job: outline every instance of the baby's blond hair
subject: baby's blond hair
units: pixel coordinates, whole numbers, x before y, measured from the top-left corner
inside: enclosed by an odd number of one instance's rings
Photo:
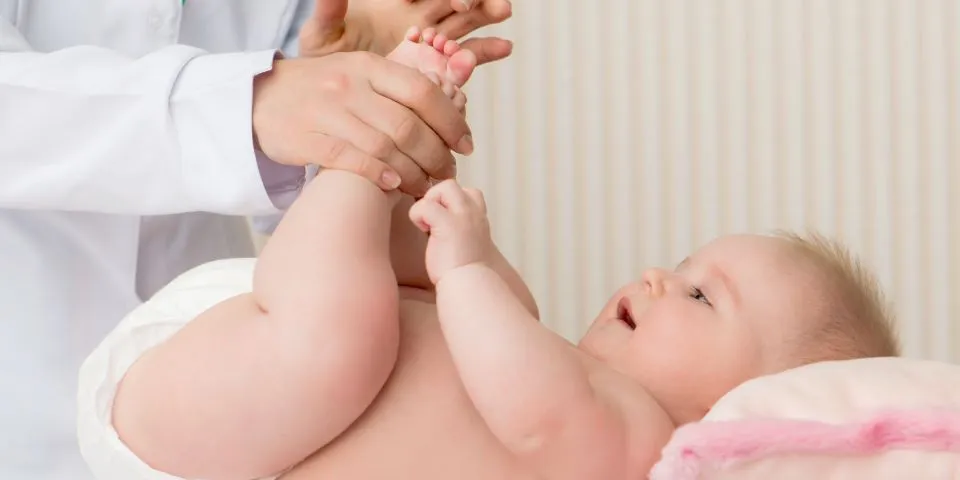
[[[893,315],[877,279],[853,254],[839,242],[814,232],[803,235],[791,232],[780,231],[775,234],[789,243],[814,269],[822,288],[823,297],[820,308],[810,308],[815,317],[810,327],[801,335],[796,359],[802,364],[824,361],[862,358],[900,356],[900,348],[894,325]]]

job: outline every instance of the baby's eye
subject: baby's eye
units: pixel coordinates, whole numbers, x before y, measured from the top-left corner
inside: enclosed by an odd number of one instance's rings
[[[693,299],[703,303],[709,306],[713,306],[710,301],[703,293],[698,287],[691,287],[689,295]]]

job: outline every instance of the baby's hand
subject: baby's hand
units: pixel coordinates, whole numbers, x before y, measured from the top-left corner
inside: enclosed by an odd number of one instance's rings
[[[410,211],[410,217],[417,227],[429,234],[426,250],[426,268],[431,281],[435,284],[449,271],[470,264],[487,261],[494,250],[487,217],[485,201],[481,192],[475,189],[464,189],[454,180],[446,180],[430,189],[423,198],[414,204]]]

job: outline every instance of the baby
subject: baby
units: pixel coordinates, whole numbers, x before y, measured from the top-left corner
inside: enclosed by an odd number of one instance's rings
[[[722,395],[746,380],[815,361],[897,355],[897,346],[875,282],[840,249],[819,238],[746,236],[722,237],[687,258],[674,270],[650,270],[615,293],[577,346],[538,324],[538,311],[530,292],[491,239],[482,194],[449,181],[434,186],[421,200],[382,191],[357,175],[327,170],[308,183],[251,269],[252,287],[225,289],[219,304],[159,317],[155,325],[120,325],[82,367],[80,399],[113,423],[101,431],[81,427],[82,450],[103,480],[191,478],[248,480],[260,478],[441,480],[644,479],[676,426],[699,420]],[[163,342],[140,342],[135,336],[150,329],[163,334]],[[111,362],[111,355],[136,357],[129,368]]]

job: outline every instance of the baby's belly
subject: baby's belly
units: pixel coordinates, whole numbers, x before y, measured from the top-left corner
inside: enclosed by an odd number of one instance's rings
[[[285,476],[282,480],[323,480],[336,478],[356,480],[450,480],[531,480],[535,478],[515,465],[487,428],[473,407],[462,386],[442,337],[433,306],[415,302],[403,302],[401,309],[401,350],[395,370],[376,401],[352,427],[333,443],[322,449]]]

